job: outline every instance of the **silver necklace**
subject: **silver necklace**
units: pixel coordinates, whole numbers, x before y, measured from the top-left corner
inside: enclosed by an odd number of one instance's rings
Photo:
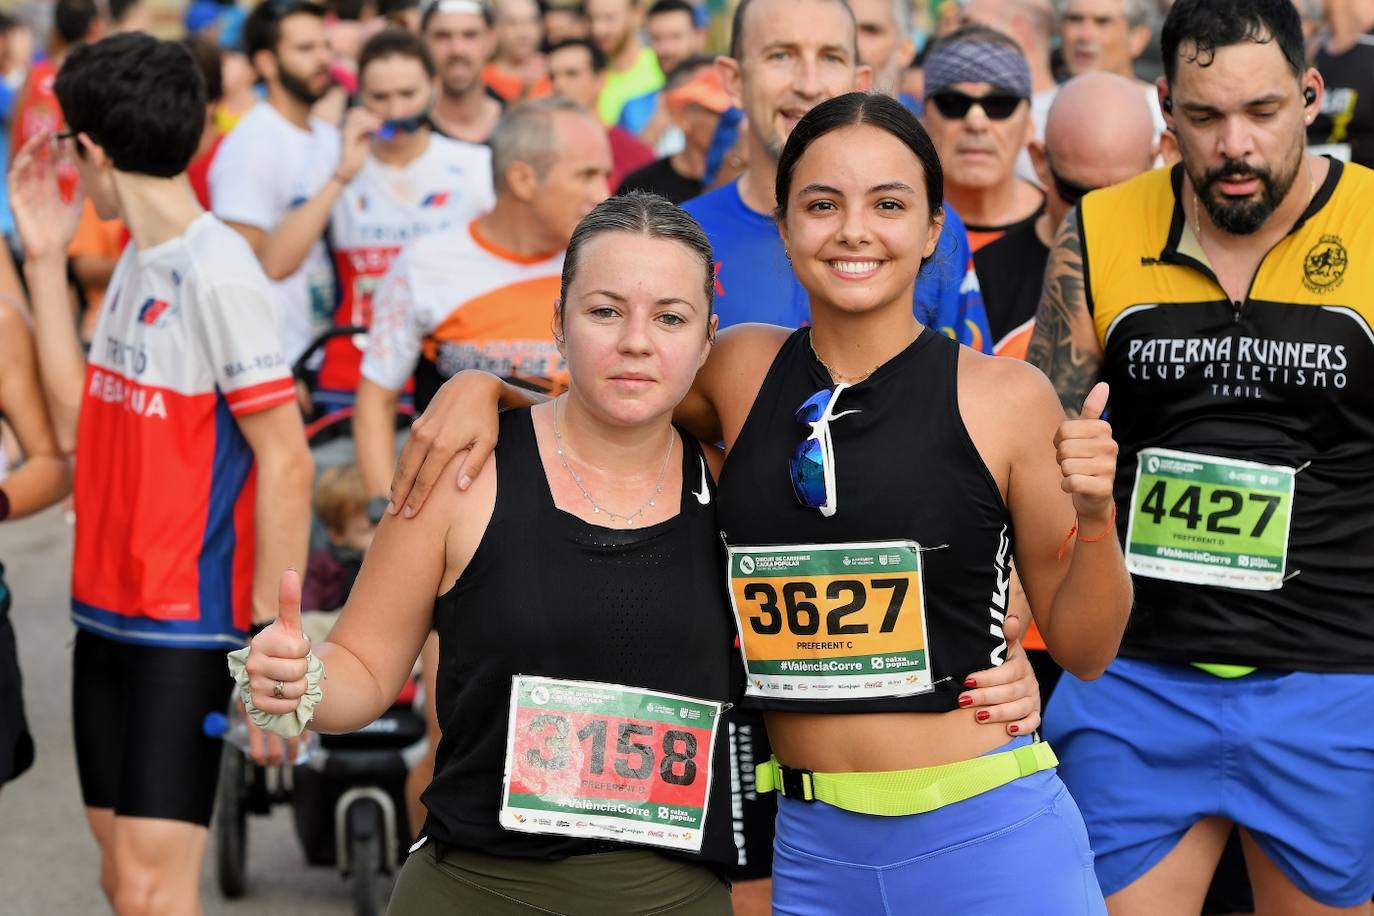
[[[655,506],[657,497],[661,494],[666,471],[673,452],[673,448],[676,437],[670,426],[667,453],[657,478],[653,492],[645,502],[632,513],[624,514],[613,512],[598,504],[586,487],[580,475],[571,467],[566,454],[558,422],[558,401],[562,401],[561,397],[554,402],[553,417],[553,430],[556,442],[556,451],[563,467],[576,484],[585,500],[591,505],[594,514],[605,514],[613,523],[618,519],[623,521],[627,527],[648,509]]]

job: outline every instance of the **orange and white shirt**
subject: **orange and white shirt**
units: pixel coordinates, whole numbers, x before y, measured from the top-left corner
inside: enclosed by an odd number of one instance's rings
[[[422,411],[442,382],[463,369],[479,369],[544,392],[558,393],[567,387],[567,367],[553,340],[552,321],[559,292],[564,253],[526,257],[509,252],[482,238],[475,222],[418,240],[397,256],[375,295],[369,345],[362,364],[362,375],[377,385],[399,392],[414,371],[416,408]]]

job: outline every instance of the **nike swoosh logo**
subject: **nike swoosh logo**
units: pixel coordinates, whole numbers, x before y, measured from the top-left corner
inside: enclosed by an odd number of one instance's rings
[[[711,500],[704,459],[699,456],[699,460],[701,468],[701,488],[699,492],[693,492],[699,503],[704,506],[709,504]]]

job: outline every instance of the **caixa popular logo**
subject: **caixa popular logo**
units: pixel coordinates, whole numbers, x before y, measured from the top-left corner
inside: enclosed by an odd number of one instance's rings
[[[180,309],[173,306],[167,301],[151,297],[143,302],[139,309],[138,318],[139,323],[150,327],[159,328],[165,327],[171,319],[179,315]]]

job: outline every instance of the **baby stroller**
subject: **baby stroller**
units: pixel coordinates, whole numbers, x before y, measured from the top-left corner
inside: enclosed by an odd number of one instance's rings
[[[412,763],[425,753],[425,723],[421,711],[415,707],[416,681],[413,677],[387,711],[363,729],[344,735],[311,735],[312,751],[301,761],[269,767],[258,766],[235,743],[225,741],[213,827],[216,873],[221,893],[227,898],[240,898],[247,892],[246,869],[249,816],[269,815],[274,805],[290,804],[296,833],[308,864],[336,867],[349,884],[354,913],[364,916],[384,912],[395,871],[407,852],[414,827],[408,821],[404,785]],[[350,460],[352,406],[325,395],[314,397],[315,413],[307,419],[306,432],[318,470]],[[293,367],[297,379],[307,382],[316,396],[315,374],[305,368],[331,338],[364,334],[364,327],[337,327],[318,338]],[[308,638],[318,642],[326,636],[337,614],[306,612],[302,621]],[[235,696],[227,714],[230,724],[246,715]],[[312,549],[321,545],[325,535],[317,520],[312,531]],[[398,408],[397,428],[408,428],[409,405]]]

